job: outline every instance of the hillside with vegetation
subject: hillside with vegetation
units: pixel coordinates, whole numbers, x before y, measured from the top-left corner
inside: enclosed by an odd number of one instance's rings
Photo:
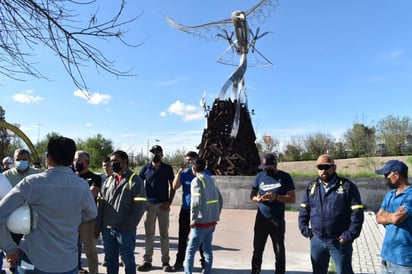
[[[375,175],[374,171],[382,167],[386,161],[390,160],[395,159],[402,161],[407,164],[410,168],[410,174],[412,171],[412,156],[390,156],[386,157],[370,157],[360,158],[340,159],[334,160],[337,167],[337,172],[341,175],[351,177],[370,177]],[[278,164],[278,168],[287,172],[295,176],[316,176],[316,161],[296,161],[292,162],[281,162]]]

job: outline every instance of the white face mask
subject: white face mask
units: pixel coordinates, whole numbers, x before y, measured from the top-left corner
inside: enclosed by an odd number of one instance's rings
[[[14,164],[13,163],[9,163],[8,165],[8,169],[9,167],[10,169],[14,167]]]

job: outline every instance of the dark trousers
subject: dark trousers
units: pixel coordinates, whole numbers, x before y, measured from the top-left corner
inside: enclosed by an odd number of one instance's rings
[[[286,265],[284,240],[285,230],[285,224],[284,220],[266,219],[259,211],[256,216],[254,228],[253,252],[252,263],[252,274],[260,273],[261,269],[263,252],[265,247],[268,236],[270,236],[272,243],[273,249],[275,256],[275,274],[285,274],[285,265]]]
[[[178,244],[178,251],[176,255],[176,260],[175,264],[179,265],[183,265],[184,259],[185,261],[185,256],[187,247],[188,237],[191,229],[190,226],[190,209],[182,209],[181,207],[179,214],[179,230],[178,235],[179,233]],[[203,248],[201,244],[199,248],[202,263],[204,261]]]

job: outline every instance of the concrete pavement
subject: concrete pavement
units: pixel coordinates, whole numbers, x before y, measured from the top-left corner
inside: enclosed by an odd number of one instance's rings
[[[245,274],[250,273],[250,262],[252,254],[253,227],[256,210],[223,209],[221,220],[217,226],[214,235],[213,245],[214,255],[213,269],[215,274]],[[380,249],[384,234],[384,226],[376,224],[374,212],[366,212],[363,228],[361,235],[354,243],[353,266],[355,273],[380,273]],[[296,274],[311,273],[309,246],[309,240],[300,235],[297,225],[298,212],[287,211],[286,216],[286,267],[287,273]],[[172,206],[171,210],[169,236],[170,234],[170,265],[174,264],[177,250],[178,230],[178,220],[179,206]],[[262,274],[273,273],[274,265],[274,255],[270,241],[268,241],[264,255],[262,267]],[[135,251],[137,265],[142,263],[144,251],[144,232],[143,221],[138,225],[138,234]],[[153,261],[153,268],[147,273],[154,274],[164,273],[161,269],[159,237],[156,231],[155,246]],[[98,246],[99,262],[103,262],[103,248],[100,240]],[[198,256],[195,265],[195,273],[201,272]],[[99,265],[99,273],[106,273],[105,268]],[[84,265],[88,264],[83,253]],[[122,266],[119,273],[124,273]]]

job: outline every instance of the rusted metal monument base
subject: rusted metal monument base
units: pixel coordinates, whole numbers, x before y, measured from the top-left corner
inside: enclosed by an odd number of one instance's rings
[[[252,124],[249,111],[246,104],[241,103],[240,108],[240,118],[239,129],[237,137],[230,137],[236,109],[236,101],[232,102],[230,99],[224,100],[220,100],[216,97],[212,109],[208,112],[207,119],[207,128],[204,130],[201,143],[198,147],[199,151],[199,157],[206,160],[208,169],[212,174],[222,176],[226,175],[230,176],[239,175],[248,176],[255,175],[258,171],[258,167],[260,163],[259,154],[255,143],[256,137]]]

